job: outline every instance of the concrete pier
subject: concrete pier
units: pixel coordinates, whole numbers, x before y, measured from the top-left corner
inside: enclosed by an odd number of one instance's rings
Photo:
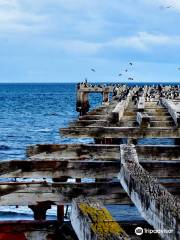
[[[180,103],[179,90],[178,86],[129,86],[124,84],[104,85],[93,85],[86,82],[77,85],[77,109],[79,116],[77,120],[70,123],[69,127],[60,129],[60,134],[65,137],[76,138],[92,138],[92,144],[39,144],[27,147],[27,160],[8,160],[0,162],[0,176],[5,179],[0,182],[0,206],[29,206],[34,213],[34,219],[42,226],[46,221],[46,212],[53,205],[57,205],[57,218],[54,224],[53,233],[48,229],[48,235],[39,231],[40,235],[54,239],[57,235],[66,240],[115,239],[138,239],[134,229],[138,226],[156,231],[159,235],[155,234],[143,233],[142,239],[180,239],[180,205],[179,201],[180,195],[180,146],[179,109]],[[142,224],[135,220],[128,223],[122,219],[121,223],[115,221],[105,206],[109,204],[136,206],[144,220]],[[89,93],[100,93],[102,97],[101,106],[89,111]],[[67,205],[72,208],[71,217],[67,225],[65,217],[69,217],[69,213],[64,215],[64,209]],[[26,230],[24,236],[29,240],[38,235],[36,229],[32,228],[33,232],[28,235]],[[2,228],[0,222],[0,232],[9,234],[10,228]],[[19,229],[24,228],[25,224],[21,222]],[[92,182],[84,182],[88,177]],[[22,177],[28,179],[22,181]]]
[[[120,181],[123,187],[130,197],[136,206],[143,217],[156,229],[160,230],[160,234],[163,239],[169,239],[167,240],[176,239],[180,239],[180,204],[177,198],[171,195],[163,186],[159,184],[158,180],[150,175],[147,171],[145,171],[139,163],[137,154],[134,145],[121,145],[120,149],[121,155],[121,163],[122,165],[119,176]]]
[[[125,232],[122,228],[112,217],[108,211],[103,205],[103,204],[95,199],[87,198],[89,199],[78,198],[80,199],[75,199],[72,204],[71,221],[73,227],[79,239],[88,240],[102,240],[100,239],[109,240],[129,240],[130,238]]]

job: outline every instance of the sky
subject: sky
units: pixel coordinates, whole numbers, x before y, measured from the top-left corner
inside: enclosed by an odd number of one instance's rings
[[[180,0],[65,0],[0,0],[0,83],[31,82],[82,82],[86,78],[91,82],[106,82],[110,81],[115,82],[128,81],[129,76],[137,82],[149,82],[180,81],[180,43]],[[95,72],[91,71],[91,68],[95,68]],[[120,72],[123,76],[118,76]],[[133,62],[132,66],[128,63]],[[127,68],[128,72],[124,72]]]

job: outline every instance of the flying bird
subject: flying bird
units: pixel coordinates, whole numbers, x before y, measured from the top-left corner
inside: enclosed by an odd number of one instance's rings
[[[161,7],[159,8],[163,10],[164,9],[169,9],[173,7],[173,5],[165,6],[161,5],[163,6],[159,6]]]
[[[91,68],[91,71],[94,72],[95,72],[95,69]]]
[[[166,6],[167,9],[173,7],[171,4],[170,6]]]
[[[118,76],[122,76],[121,72],[120,74],[119,72]]]
[[[134,64],[131,62],[128,64],[132,66]]]
[[[128,80],[134,80],[134,78],[129,77]]]
[[[125,71],[126,72],[128,72],[127,68]]]
[[[177,69],[180,70],[180,67]]]

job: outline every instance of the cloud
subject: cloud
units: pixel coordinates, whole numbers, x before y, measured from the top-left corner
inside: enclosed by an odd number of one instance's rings
[[[31,32],[29,33],[37,32],[42,28],[46,25],[45,24],[46,16],[38,14],[33,13],[30,9],[25,8],[23,3],[19,0],[1,0],[0,3],[0,30],[1,36],[4,35],[12,33],[15,34],[13,33],[26,32],[24,33]]]
[[[150,5],[155,5],[160,7],[162,6],[167,7],[165,6],[170,6],[172,7],[167,10],[171,11],[169,10],[173,11],[172,10],[176,11],[180,11],[180,1],[178,0],[139,0],[140,3],[142,3]]]
[[[162,47],[167,46],[169,47],[180,46],[180,36],[172,36],[160,34],[154,34],[146,32],[139,32],[134,35],[128,36],[122,36],[109,40],[102,42],[92,42],[80,40],[65,40],[61,41],[57,40],[55,43],[52,39],[52,41],[48,42],[49,46],[63,51],[68,54],[83,55],[93,55],[97,54],[102,51],[111,50],[120,50],[125,49],[129,50],[130,49],[135,50],[139,52],[143,52],[147,53],[152,51],[157,47]]]
[[[127,37],[120,37],[111,41],[105,45],[110,46],[116,48],[126,47],[127,48],[133,48],[142,51],[147,51],[151,50],[152,47],[158,46],[162,46],[166,45],[170,46],[174,44],[176,45],[180,45],[180,36],[171,36],[160,34],[154,34],[146,32],[138,32],[136,35]]]

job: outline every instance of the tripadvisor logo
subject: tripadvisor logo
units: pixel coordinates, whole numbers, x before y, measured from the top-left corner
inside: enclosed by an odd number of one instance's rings
[[[144,228],[144,229],[140,227],[136,227],[135,230],[135,234],[140,236],[141,235],[144,233],[147,234],[158,234],[156,233],[161,234],[171,234],[173,231],[173,229],[169,229],[157,230]]]
[[[142,235],[143,233],[143,228],[139,227],[136,227],[135,232],[136,235]]]

